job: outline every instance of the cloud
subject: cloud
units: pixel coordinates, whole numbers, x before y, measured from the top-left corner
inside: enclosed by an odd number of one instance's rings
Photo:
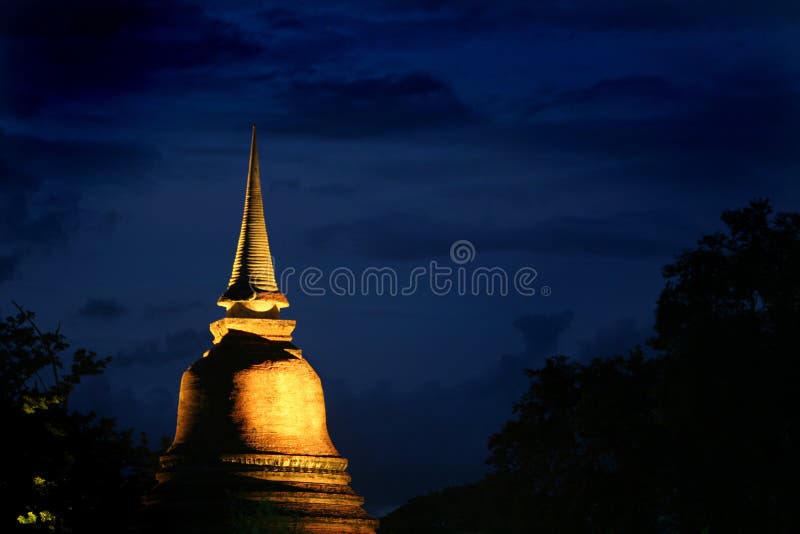
[[[160,161],[159,151],[135,142],[115,142],[61,138],[46,138],[38,136],[6,133],[0,130],[0,169],[3,183],[16,189],[30,191],[39,188],[43,182],[66,183],[73,188],[77,184],[111,183],[116,184],[139,178]]]
[[[326,246],[333,247],[342,242],[353,245],[357,252],[367,257],[388,260],[400,260],[419,259],[442,254],[449,250],[450,243],[460,238],[454,229],[442,224],[436,227],[437,232],[432,232],[429,218],[418,214],[397,213],[361,219],[352,222],[334,223],[321,226],[311,230],[307,237],[308,244],[314,247]]]
[[[109,298],[90,298],[84,303],[78,311],[78,315],[84,318],[95,320],[110,321],[116,320],[128,314],[128,308],[116,300]]]
[[[526,344],[526,354],[540,357],[554,355],[557,351],[557,343],[560,337],[572,322],[574,315],[572,309],[557,313],[549,314],[528,314],[517,317],[512,324],[524,337]]]
[[[611,0],[580,0],[569,2],[554,0],[539,1],[533,4],[522,0],[512,0],[488,5],[482,2],[437,0],[406,0],[391,3],[397,14],[412,10],[423,11],[436,18],[450,17],[454,24],[465,25],[465,19],[479,21],[492,27],[530,25],[588,31],[627,31],[631,32],[684,30],[701,27],[726,28],[771,27],[788,25],[800,19],[800,9],[795,3],[779,0],[758,4],[745,0],[694,2],[690,0],[653,0],[645,2],[622,2]]]
[[[91,225],[99,214],[80,208],[77,195],[65,192],[43,191],[41,181],[36,176],[16,165],[10,158],[17,158],[6,142],[8,138],[0,132],[0,185],[3,191],[0,197],[0,238],[9,252],[0,256],[0,282],[10,280],[19,270],[19,266],[37,250],[67,241],[77,228]]]
[[[0,282],[9,279],[19,272],[22,264],[34,255],[71,242],[80,230],[94,231],[99,230],[107,231],[113,228],[118,218],[111,212],[99,212],[81,207],[79,197],[75,194],[31,191],[25,186],[17,187],[15,183],[10,183],[5,195],[0,195],[0,238],[12,253],[3,256],[0,262]]]
[[[159,320],[164,318],[180,316],[188,311],[202,306],[206,303],[200,300],[188,300],[190,301],[153,304],[146,305],[142,312],[142,317],[146,319],[154,319]]]
[[[139,344],[129,349],[120,350],[113,357],[112,363],[115,368],[122,368],[135,366],[148,367],[155,367],[182,361],[189,362],[198,358],[210,345],[211,337],[207,331],[200,331],[193,329],[187,328],[166,335],[161,339],[153,339]]]
[[[99,212],[82,208],[78,197],[73,194],[55,193],[40,195],[28,195],[13,194],[0,200],[0,205],[6,209],[0,220],[0,235],[20,250],[19,256],[27,256],[35,250],[42,247],[50,247],[68,242],[81,229],[111,229],[118,218],[111,212]]]
[[[0,255],[0,283],[10,279],[15,275],[18,265],[21,260],[21,257],[12,255]]]
[[[37,112],[45,105],[74,99],[95,99],[130,91],[140,91],[152,83],[154,75],[163,71],[192,68],[253,57],[262,50],[228,23],[209,17],[200,5],[176,1],[158,2],[83,0],[68,3],[45,0],[13,0],[5,8],[0,30],[9,62],[8,72],[14,72],[14,84],[3,84],[4,101],[10,103],[12,111],[20,117]]]
[[[590,360],[596,358],[603,358],[627,353],[637,345],[646,348],[645,341],[653,334],[640,327],[635,317],[625,317],[619,319],[607,327],[598,331],[594,335],[583,342],[577,356],[583,360]]]
[[[534,106],[539,110],[531,124],[531,135],[524,137],[523,143],[537,146],[539,150],[561,150],[573,154],[613,156],[619,158],[642,156],[663,158],[676,157],[687,166],[700,163],[705,171],[711,165],[737,166],[749,162],[751,166],[778,160],[796,162],[800,159],[794,148],[800,140],[800,98],[791,77],[767,66],[748,69],[741,68],[711,77],[702,84],[680,86],[658,77],[634,76],[601,80],[583,89],[564,91],[554,96],[544,97]],[[707,179],[729,179],[730,175],[714,171]]]
[[[396,213],[376,216],[356,221],[326,225],[310,231],[307,238],[309,244],[316,247],[343,243],[348,244],[363,256],[374,259],[396,261],[429,259],[446,255],[454,241],[466,239],[472,242],[479,251],[499,251],[508,250],[610,257],[645,258],[669,255],[679,248],[685,237],[693,234],[691,229],[658,212],[624,212],[602,217],[586,217],[564,216],[519,226],[456,224],[430,218],[420,213]]]
[[[47,138],[30,135],[11,134],[0,130],[0,185],[4,189],[0,199],[0,238],[14,250],[15,264],[19,264],[36,251],[70,241],[81,230],[111,230],[119,220],[118,214],[110,210],[98,210],[85,207],[82,201],[84,187],[92,184],[132,182],[141,179],[144,174],[160,157],[156,151],[139,145],[86,140]]]
[[[800,97],[794,76],[778,67],[763,65],[742,65],[723,73],[710,74],[701,80],[681,84],[660,76],[636,75],[602,79],[577,88],[543,92],[521,104],[517,118],[481,127],[481,131],[461,140],[465,148],[492,155],[499,162],[517,162],[516,177],[531,176],[527,181],[528,193],[517,191],[516,199],[540,198],[543,186],[552,189],[589,187],[593,192],[601,185],[608,194],[647,196],[657,190],[673,190],[689,186],[702,195],[722,186],[739,201],[753,195],[776,194],[764,189],[764,184],[785,179],[781,174],[800,163],[800,153],[794,148],[800,144]],[[449,176],[426,172],[425,177],[432,181],[444,182]],[[505,187],[504,173],[500,173],[496,186]],[[455,191],[463,199],[468,193]]]
[[[676,107],[683,103],[697,92],[697,88],[682,87],[660,76],[648,75],[630,75],[621,77],[602,79],[588,86],[559,92],[537,98],[528,111],[530,113],[541,113],[545,111],[566,110],[572,115],[600,110],[598,111],[607,113],[612,110],[617,117],[621,114],[643,114],[655,112],[661,114],[675,111]]]
[[[264,10],[259,14],[268,27],[274,30],[299,30],[304,28],[305,24],[302,22],[300,14],[284,8],[272,7]]]
[[[445,82],[426,72],[412,72],[404,74],[393,74],[351,79],[322,79],[310,81],[293,80],[287,89],[279,93],[277,97],[285,107],[287,115],[282,119],[274,117],[266,122],[273,124],[272,128],[287,133],[292,133],[334,137],[362,137],[445,126],[462,125],[476,120],[475,114],[464,105],[451,87]]]

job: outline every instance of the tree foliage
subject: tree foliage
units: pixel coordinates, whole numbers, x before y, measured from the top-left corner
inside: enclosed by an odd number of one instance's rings
[[[490,461],[518,492],[524,492],[534,507],[524,514],[520,527],[529,527],[533,517],[538,528],[548,532],[563,530],[579,531],[603,526],[601,530],[651,532],[659,528],[659,500],[649,485],[661,477],[662,464],[658,454],[664,433],[653,418],[655,386],[659,376],[659,362],[644,357],[639,349],[626,356],[595,360],[588,364],[579,364],[560,357],[550,358],[542,369],[528,371],[532,386],[515,409],[518,418],[507,423],[502,432],[490,439]]]
[[[550,358],[542,368],[528,371],[531,387],[514,409],[515,416],[489,443],[494,473],[477,484],[414,500],[383,520],[384,532],[791,532],[798,519],[795,510],[798,436],[798,412],[794,400],[799,368],[794,361],[800,347],[800,213],[774,215],[767,201],[757,201],[742,209],[725,212],[722,218],[728,230],[701,238],[696,248],[684,252],[662,270],[667,283],[658,300],[652,354],[646,357],[638,348],[623,356],[578,363],[563,357]]]
[[[695,529],[709,526],[716,531],[787,531],[792,523],[797,469],[798,417],[794,392],[800,377],[795,360],[800,348],[800,213],[773,214],[768,201],[758,201],[743,209],[725,212],[722,217],[729,231],[704,237],[696,249],[685,252],[663,270],[667,283],[658,301],[653,345],[663,362],[664,376],[659,388],[658,416],[670,439],[669,457],[673,492],[668,509],[680,526]]]
[[[60,332],[42,332],[35,326],[33,314],[20,309],[19,313],[0,322],[0,412],[4,428],[4,468],[0,474],[0,532],[27,531],[72,532],[96,531],[99,527],[110,532],[122,530],[136,511],[142,490],[148,482],[152,456],[144,443],[134,444],[130,431],[118,431],[113,420],[70,411],[68,407],[69,396],[84,377],[102,373],[109,360],[98,358],[95,353],[84,350],[74,351],[67,361],[63,354],[69,347]]]

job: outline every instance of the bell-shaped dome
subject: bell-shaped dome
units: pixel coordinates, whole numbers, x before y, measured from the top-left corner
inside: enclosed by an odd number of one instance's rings
[[[291,343],[272,341],[256,335],[232,330],[201,359],[184,372],[181,382],[175,439],[169,453],[190,456],[204,456],[225,453],[270,453],[319,456],[339,456],[328,435],[323,390],[318,375]]]

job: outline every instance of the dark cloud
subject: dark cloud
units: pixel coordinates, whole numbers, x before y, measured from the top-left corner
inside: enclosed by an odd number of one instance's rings
[[[528,140],[540,150],[560,149],[571,152],[621,157],[640,156],[658,157],[677,153],[685,161],[695,162],[739,164],[747,160],[760,162],[776,159],[797,161],[798,157],[795,147],[800,138],[800,94],[794,89],[795,81],[789,76],[767,68],[745,69],[711,77],[703,83],[682,87],[657,77],[631,77],[602,80],[584,89],[564,92],[541,104],[539,109],[562,108],[568,112],[560,118],[544,117],[533,121],[532,128],[538,132]],[[625,106],[612,105],[612,101]]]
[[[305,3],[288,9],[283,5],[264,9],[256,17],[270,30],[264,34],[265,57],[269,57],[271,69],[266,75],[259,73],[247,79],[254,81],[298,80],[321,74],[341,76],[342,66],[352,67],[359,64],[359,60],[369,56],[378,50],[417,50],[425,46],[450,46],[461,42],[466,32],[482,33],[499,26],[518,26],[514,18],[508,17],[499,23],[480,18],[476,12],[424,15],[415,9],[387,10],[378,3],[333,3],[327,2],[316,6]]]
[[[596,30],[617,29],[637,31],[682,29],[704,27],[712,28],[729,27],[783,26],[800,19],[800,10],[795,3],[782,0],[774,0],[757,5],[747,0],[740,0],[695,2],[691,0],[660,0],[644,2],[584,1],[567,4],[555,1],[549,2],[544,16],[546,21],[580,29]],[[531,14],[535,17],[539,9],[533,9]]]
[[[21,257],[10,255],[0,255],[0,283],[10,279],[16,274],[17,266],[21,260]]]
[[[48,252],[58,247],[72,244],[82,229],[94,233],[112,231],[118,221],[118,216],[112,212],[102,212],[81,208],[79,199],[76,195],[67,193],[37,194],[9,190],[6,194],[0,194],[0,238],[9,249],[13,250],[12,254],[0,257],[0,282],[13,277],[17,272],[21,272],[20,266],[38,253]]]
[[[0,204],[4,209],[0,219],[0,235],[21,250],[26,255],[42,245],[48,247],[69,242],[81,228],[109,230],[117,220],[113,213],[103,213],[85,209],[80,206],[80,199],[76,195],[67,193],[55,193],[31,196],[13,194],[0,199]]]
[[[127,180],[138,179],[158,162],[160,157],[158,151],[135,142],[128,143],[64,138],[47,138],[29,135],[10,134],[0,130],[0,167],[2,183],[16,190],[30,191],[39,188],[43,182],[66,182],[72,187],[93,183],[120,183]]]
[[[795,3],[782,0],[773,0],[758,4],[744,0],[694,2],[690,0],[652,0],[645,2],[621,2],[613,0],[580,0],[572,2],[561,2],[557,0],[548,0],[532,3],[521,0],[510,0],[489,4],[480,1],[426,0],[404,0],[390,3],[395,13],[400,14],[412,10],[420,10],[438,18],[449,17],[456,23],[463,26],[466,19],[492,26],[501,25],[505,26],[523,24],[564,28],[587,31],[663,31],[682,30],[701,27],[720,28],[775,26],[784,26],[800,20],[800,9]]]
[[[513,405],[527,388],[527,380],[522,370],[540,364],[552,354],[559,338],[571,322],[572,311],[553,314],[532,314],[523,316],[514,321],[514,326],[527,342],[523,353],[502,357],[478,378],[450,387],[445,387],[433,382],[411,391],[398,391],[389,384],[379,384],[358,394],[341,382],[323,380],[328,405],[329,427],[334,442],[350,459],[354,485],[367,491],[367,506],[375,513],[401,504],[414,495],[476,480],[485,470],[488,437],[501,429],[503,423],[510,418]]]
[[[599,331],[583,342],[578,354],[579,359],[590,360],[594,358],[602,358],[625,354],[638,345],[646,349],[645,343],[652,333],[640,327],[635,317],[626,317],[618,320],[609,326]]]
[[[444,126],[464,125],[477,119],[474,113],[464,105],[451,87],[445,82],[426,72],[413,72],[400,75],[388,75],[348,80],[326,79],[311,81],[294,81],[278,97],[286,107],[289,115],[278,121],[274,117],[266,122],[273,124],[272,128],[287,133],[299,133],[320,136],[343,137],[362,137]]]
[[[156,320],[171,317],[175,317],[184,314],[190,310],[203,306],[205,303],[199,300],[192,300],[192,301],[169,303],[152,304],[146,305],[142,313],[142,317],[146,319]]]
[[[91,184],[131,182],[141,178],[159,156],[157,152],[134,143],[128,144],[86,140],[46,138],[29,135],[15,135],[0,131],[0,184],[3,190],[0,196],[0,238],[16,249],[18,258],[26,257],[37,249],[71,241],[82,230],[108,232],[119,220],[118,214],[109,210],[100,211],[84,207],[82,202],[83,188]]]
[[[581,88],[540,95],[524,109],[537,111],[515,125],[495,123],[488,147],[506,160],[531,162],[537,175],[560,167],[581,169],[570,173],[569,180],[573,184],[637,185],[640,189],[656,185],[690,185],[696,190],[722,187],[739,190],[774,179],[775,171],[800,164],[800,153],[794,148],[800,144],[800,97],[796,77],[765,65],[749,68],[742,66],[726,73],[709,75],[707,79],[685,84],[678,84],[660,77],[638,76],[604,79]]]
[[[534,103],[529,112],[534,113],[555,109],[568,109],[575,114],[575,106],[586,105],[595,106],[613,101],[617,101],[626,106],[634,105],[634,111],[649,111],[644,108],[648,105],[660,112],[672,111],[670,104],[692,97],[690,88],[684,88],[659,76],[645,75],[632,75],[624,77],[603,79],[587,87],[562,92],[540,98]]]
[[[668,30],[693,26],[702,23],[702,15],[695,10],[689,9],[682,9],[673,2],[660,1],[652,2],[591,2],[585,1],[569,4],[558,2],[546,2],[538,5],[527,12],[531,22],[535,23],[587,30],[622,30],[637,31]]]
[[[266,9],[259,15],[263,20],[271,29],[278,30],[299,30],[305,27],[300,14],[284,8],[275,7]]]
[[[210,333],[187,328],[165,335],[163,340],[154,339],[139,344],[132,348],[118,351],[113,357],[113,365],[118,368],[135,366],[156,367],[183,361],[187,363],[199,358],[204,351],[210,347],[211,340]]]
[[[479,252],[508,250],[609,257],[645,258],[667,256],[683,245],[688,237],[694,235],[690,227],[656,212],[625,212],[603,217],[561,217],[521,226],[515,226],[454,224],[439,220],[431,220],[428,216],[417,213],[394,213],[351,222],[327,225],[313,230],[308,234],[308,243],[313,246],[323,246],[338,243],[350,244],[356,252],[370,258],[393,261],[429,259],[447,254],[453,242],[463,238],[471,241]]]
[[[528,314],[518,317],[514,320],[513,325],[524,337],[526,345],[526,353],[544,356],[552,355],[557,352],[557,343],[559,338],[572,322],[574,315],[572,309],[552,314]]]
[[[76,229],[96,219],[96,214],[79,208],[75,194],[38,193],[40,185],[35,177],[9,164],[6,156],[2,154],[2,134],[0,134],[0,184],[2,188],[0,195],[0,238],[4,245],[4,254],[0,255],[0,282],[10,279],[18,270],[23,261],[38,249],[69,240]]]
[[[311,230],[307,237],[308,244],[314,247],[334,247],[343,242],[352,245],[357,252],[367,257],[384,260],[401,260],[422,259],[441,255],[447,252],[452,242],[466,237],[462,229],[443,224],[433,225],[428,217],[420,214],[394,213],[355,221],[325,225]],[[436,228],[436,233],[430,230]]]
[[[48,0],[15,0],[4,6],[4,15],[0,24],[0,36],[4,43],[9,71],[14,73],[14,84],[4,84],[1,103],[5,101],[18,116],[36,112],[44,104],[80,99],[99,99],[122,92],[140,91],[153,82],[153,76],[161,71],[191,68],[252,57],[260,51],[260,47],[245,39],[243,33],[227,23],[209,17],[198,4],[177,1],[157,2],[82,0],[67,3]]]
[[[111,298],[90,298],[82,305],[78,311],[78,315],[84,318],[102,321],[114,321],[128,314],[128,308],[116,300]]]

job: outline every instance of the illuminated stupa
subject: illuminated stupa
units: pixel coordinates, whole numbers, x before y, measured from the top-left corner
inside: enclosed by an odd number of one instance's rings
[[[277,286],[265,224],[255,132],[253,127],[243,220],[230,282],[217,304],[226,308],[226,316],[210,325],[214,346],[184,372],[181,381],[176,432],[172,445],[161,458],[157,485],[145,500],[150,526],[158,525],[159,529],[186,532],[228,532],[245,531],[331,533],[374,533],[377,523],[361,507],[363,499],[350,488],[346,459],[339,454],[328,435],[323,390],[318,375],[290,339],[296,322],[278,318],[281,309],[290,305]]]

